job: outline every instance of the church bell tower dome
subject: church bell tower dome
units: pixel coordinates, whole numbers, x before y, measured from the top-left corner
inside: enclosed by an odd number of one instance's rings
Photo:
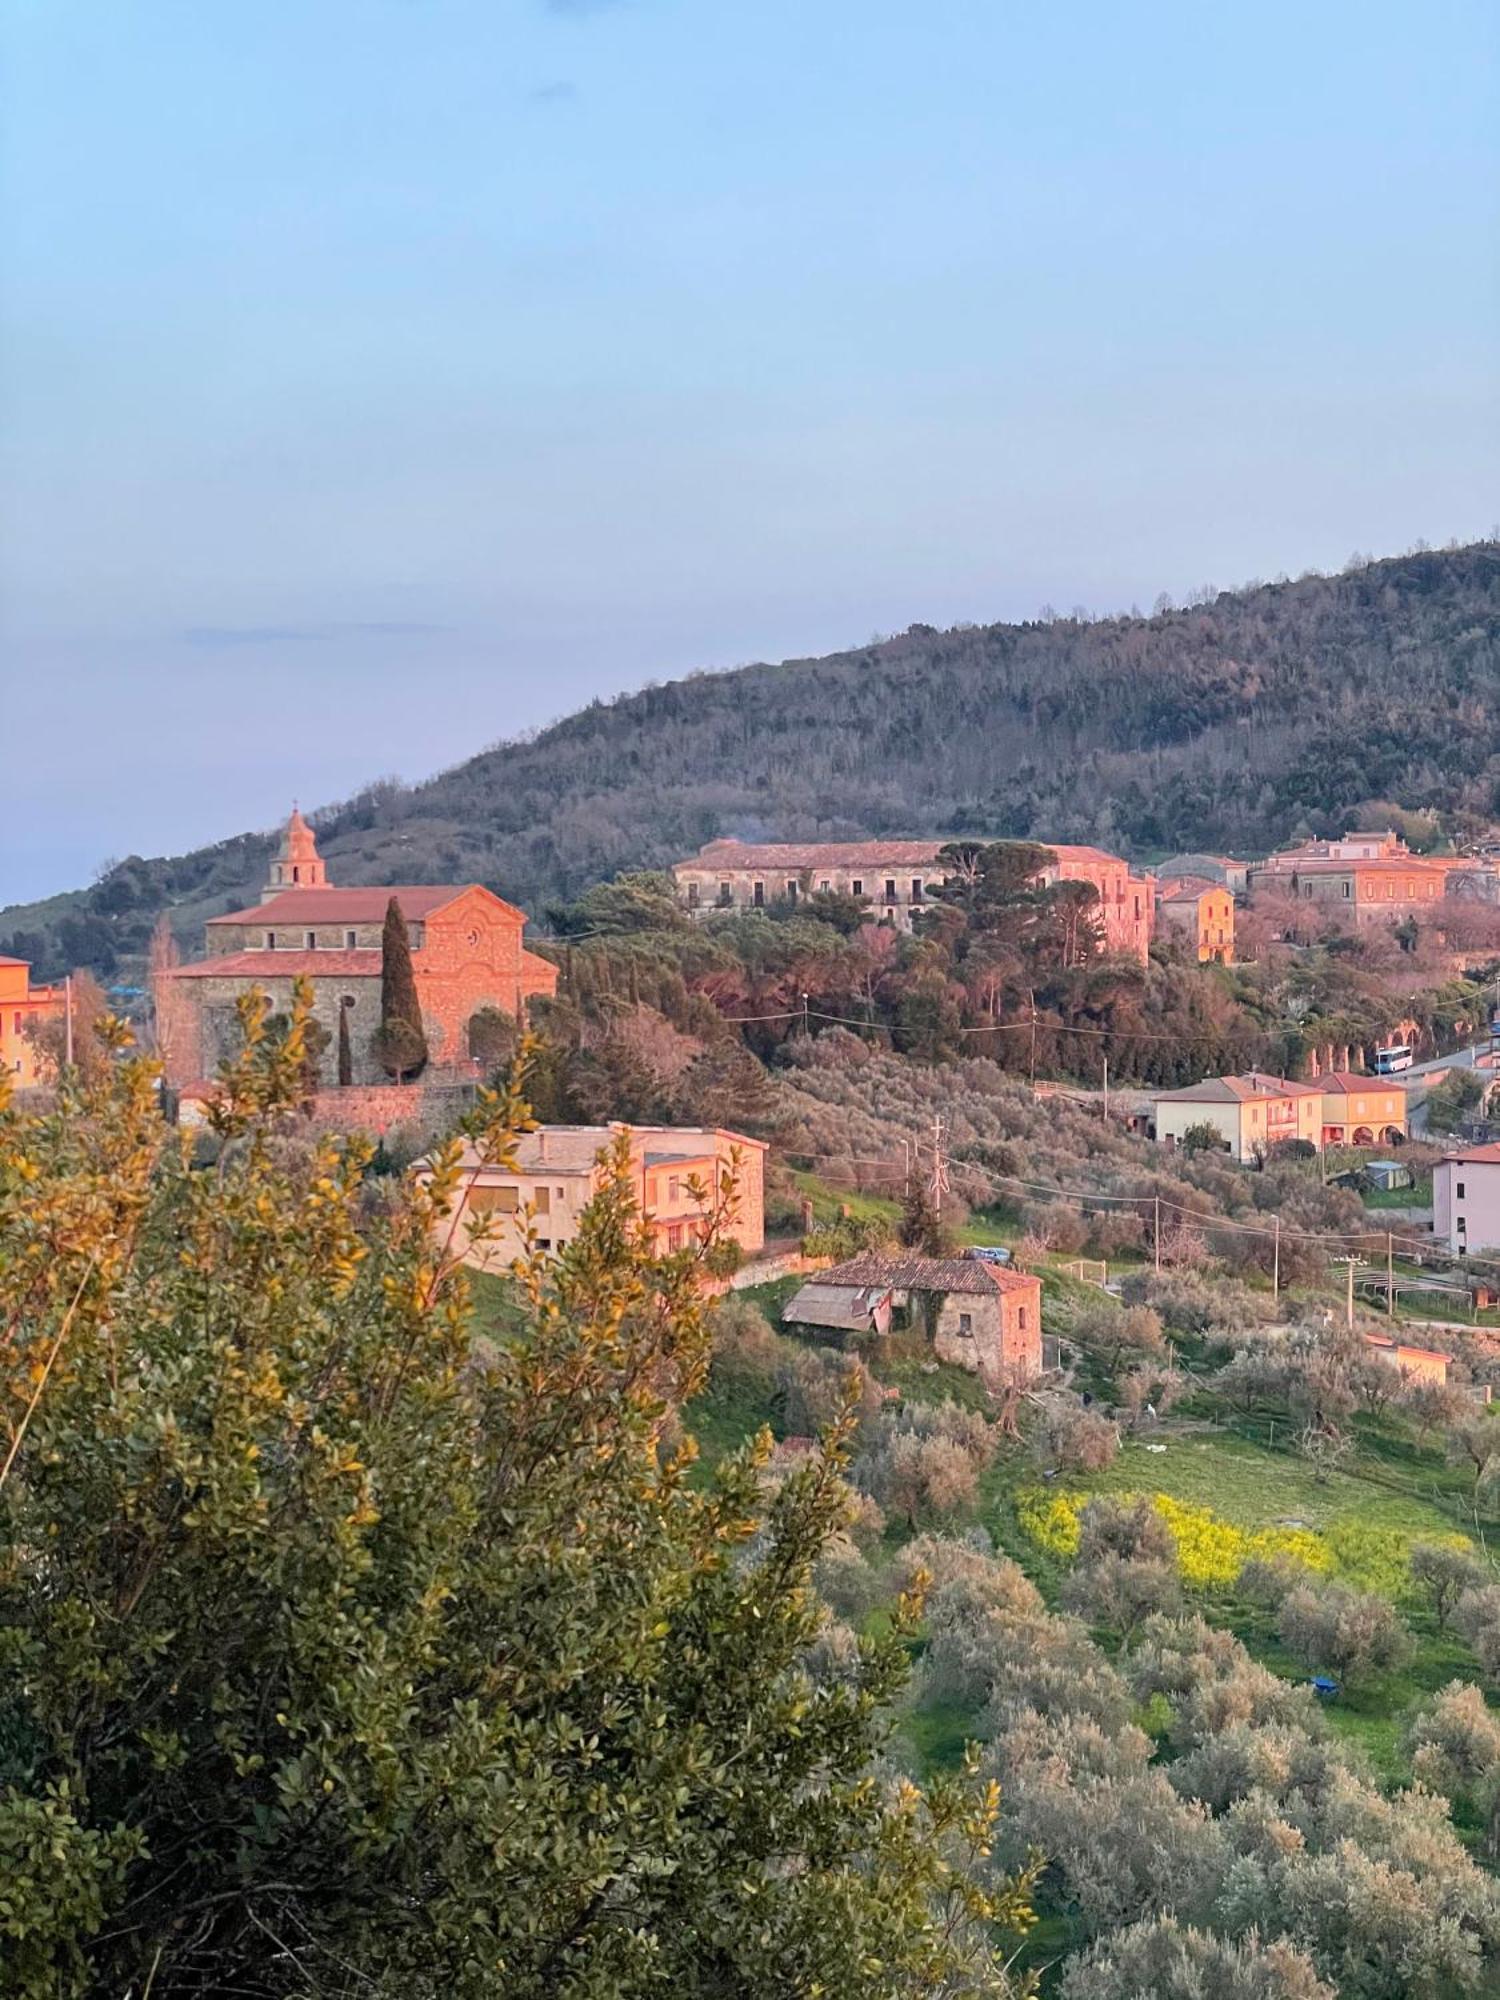
[[[290,890],[328,887],[325,866],[318,853],[315,835],[295,804],[284,831],[278,853],[272,863],[270,875],[262,901]]]

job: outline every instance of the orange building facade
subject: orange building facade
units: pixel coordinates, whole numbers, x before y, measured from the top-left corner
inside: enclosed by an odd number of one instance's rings
[[[312,831],[294,810],[260,903],[210,920],[205,929],[205,958],[169,972],[181,1004],[173,1011],[182,1024],[169,1055],[170,1080],[180,1085],[207,1079],[239,1042],[236,1001],[254,987],[263,991],[278,1011],[290,1005],[294,980],[303,976],[313,981],[315,1017],[329,1038],[320,1062],[322,1083],[335,1082],[340,1015],[346,1019],[356,1086],[389,1081],[371,1047],[380,1023],[382,932],[387,905],[394,896],[407,923],[413,970],[432,1069],[457,1074],[473,1073],[466,1032],[474,1013],[495,1007],[521,1022],[529,999],[556,992],[557,968],[523,946],[524,913],[479,884],[339,888],[328,882]]]
[[[1154,927],[1155,883],[1132,872],[1127,861],[1094,847],[1046,843],[1054,859],[1043,867],[1039,879],[1049,885],[1061,882],[1084,882],[1095,888],[1099,901],[1098,914],[1106,950],[1146,962]]]
[[[1232,963],[1234,956],[1234,896],[1226,886],[1199,880],[1163,881],[1158,888],[1157,920],[1161,931],[1174,933],[1194,952],[1199,962]]]
[[[466,1262],[500,1273],[526,1251],[528,1231],[540,1250],[551,1255],[566,1248],[606,1176],[601,1159],[622,1132],[628,1133],[633,1189],[658,1253],[671,1254],[703,1240],[716,1219],[720,1241],[732,1241],[750,1255],[764,1246],[764,1142],[721,1128],[615,1126],[543,1126],[517,1139],[511,1166],[485,1165],[471,1148],[466,1154],[458,1225]],[[724,1176],[733,1179],[732,1204],[721,1214]]]
[[[0,956],[0,1068],[9,1077],[13,1088],[24,1089],[51,1081],[50,1065],[41,1058],[30,1034],[43,1023],[63,1018],[67,1009],[65,985],[32,986],[28,961]]]

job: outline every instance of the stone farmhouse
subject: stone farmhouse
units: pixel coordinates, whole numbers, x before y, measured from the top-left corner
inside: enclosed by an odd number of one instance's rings
[[[1040,1281],[1036,1276],[976,1259],[864,1254],[818,1273],[789,1300],[781,1315],[783,1323],[839,1336],[889,1332],[895,1316],[902,1313],[927,1330],[937,1357],[969,1370],[996,1390],[1038,1377],[1043,1365]]]
[[[205,928],[205,957],[166,974],[175,984],[174,1014],[180,1024],[169,1059],[170,1081],[182,1086],[210,1077],[238,1040],[236,1001],[258,986],[277,1010],[289,1007],[294,979],[303,975],[313,982],[315,1016],[330,1038],[321,1063],[323,1084],[334,1082],[339,1013],[347,1013],[355,1084],[389,1082],[371,1047],[380,1024],[382,928],[389,900],[395,896],[408,926],[413,968],[433,1072],[470,1076],[467,1025],[476,1011],[495,1006],[520,1021],[531,998],[556,991],[557,967],[523,947],[524,913],[479,884],[339,888],[328,881],[312,829],[294,808],[260,904],[210,919]]]
[[[684,907],[693,915],[761,908],[774,903],[793,904],[825,891],[867,901],[872,918],[907,933],[947,874],[938,859],[944,840],[875,840],[847,843],[747,843],[729,837],[708,842],[695,856],[674,865],[673,872]],[[1042,882],[1086,881],[1096,889],[1106,948],[1145,960],[1153,928],[1154,884],[1133,874],[1127,862],[1096,848],[1050,844],[1053,859],[1041,873]]]
[[[501,1273],[524,1251],[528,1225],[543,1252],[561,1251],[576,1233],[583,1212],[604,1181],[601,1157],[621,1132],[628,1132],[634,1188],[659,1252],[675,1252],[702,1238],[718,1205],[725,1173],[734,1179],[732,1209],[721,1220],[719,1236],[752,1255],[764,1246],[764,1142],[723,1128],[628,1127],[619,1124],[599,1126],[542,1126],[516,1140],[514,1166],[481,1165],[472,1147],[464,1155],[463,1199],[456,1220],[467,1263]],[[483,1217],[486,1237],[472,1241],[473,1227]]]

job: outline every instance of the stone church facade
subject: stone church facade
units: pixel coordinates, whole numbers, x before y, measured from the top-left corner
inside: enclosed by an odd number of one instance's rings
[[[555,993],[558,968],[523,946],[524,913],[479,884],[339,888],[328,882],[312,829],[294,809],[260,904],[208,920],[203,960],[174,969],[176,1031],[168,1062],[170,1078],[178,1086],[206,1080],[240,1043],[236,1002],[253,987],[263,991],[274,1011],[290,1007],[294,980],[306,976],[313,984],[315,1017],[328,1035],[319,1081],[326,1087],[336,1083],[339,1015],[347,1015],[355,1085],[389,1082],[372,1048],[380,1023],[382,930],[388,902],[395,897],[406,921],[429,1055],[428,1075],[472,1076],[466,1030],[474,1013],[493,1006],[522,1021],[530,999]]]

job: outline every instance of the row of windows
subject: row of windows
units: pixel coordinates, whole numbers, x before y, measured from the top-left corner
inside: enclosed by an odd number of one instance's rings
[[[883,901],[890,905],[901,901],[898,878],[884,878]],[[765,907],[768,885],[765,880],[756,880],[751,883],[751,900],[754,907]],[[719,907],[731,907],[733,902],[733,883],[729,880],[720,880],[716,902]],[[923,878],[911,878],[908,900],[913,903],[923,903],[927,886]],[[788,878],[784,886],[785,900],[796,903],[801,892],[800,881]],[[691,881],[687,886],[688,907],[701,907],[700,885]],[[851,880],[849,894],[862,898],[866,892],[863,878]],[[821,878],[817,886],[819,893],[830,893],[833,889],[832,878]]]
[[[958,1318],[958,1331],[961,1336],[973,1336],[973,1322],[971,1313],[960,1311]],[[1016,1309],[1017,1331],[1024,1333],[1027,1329],[1027,1308],[1022,1305]]]
[[[314,950],[319,948],[317,934],[313,929],[304,932],[300,941],[291,934],[268,930],[265,934],[264,949],[299,949]],[[344,948],[351,950],[358,948],[358,934],[354,929],[347,929],[344,934]]]

